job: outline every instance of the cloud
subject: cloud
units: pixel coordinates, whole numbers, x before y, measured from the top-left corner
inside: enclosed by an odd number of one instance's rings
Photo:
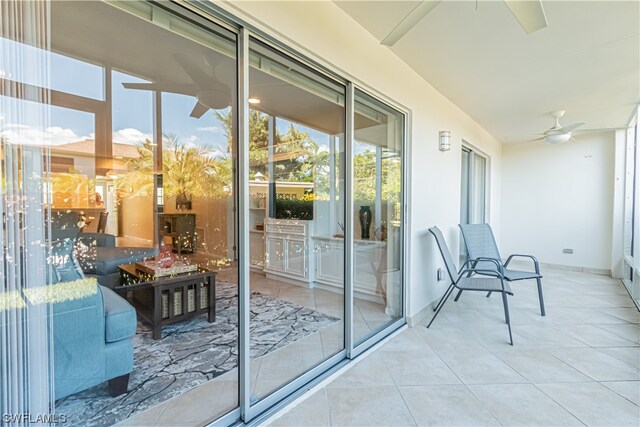
[[[10,142],[16,144],[42,146],[46,145],[57,146],[80,141],[90,137],[78,136],[73,130],[57,126],[49,127],[44,130],[36,127],[18,124],[10,124],[3,128],[3,136]]]
[[[150,134],[144,133],[137,129],[131,128],[125,128],[113,132],[113,142],[130,145],[139,145],[145,141],[146,139],[153,140],[153,136]]]
[[[207,127],[201,127],[195,128],[199,131],[203,132],[220,133],[221,131],[221,129],[219,127],[215,126],[211,126]]]

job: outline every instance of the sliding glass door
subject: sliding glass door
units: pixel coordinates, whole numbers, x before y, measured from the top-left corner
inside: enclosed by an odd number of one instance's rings
[[[461,213],[460,222],[463,224],[476,224],[486,222],[486,191],[487,161],[486,157],[463,145],[461,157]]]
[[[249,53],[249,207],[250,261],[251,265],[250,284],[250,399],[253,404],[344,349],[344,166],[345,88],[251,38]]]
[[[353,239],[353,320],[354,344],[357,345],[403,316],[402,271],[403,260],[402,253],[404,226],[402,207],[403,203],[402,178],[404,126],[404,117],[400,112],[360,90],[355,89],[354,118],[353,165],[354,176],[353,187],[354,234]]]

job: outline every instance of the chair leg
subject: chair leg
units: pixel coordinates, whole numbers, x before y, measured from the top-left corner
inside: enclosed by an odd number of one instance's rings
[[[486,296],[486,298],[489,298],[491,296],[492,292],[493,291],[489,291]]]
[[[463,291],[462,290],[461,288],[454,299],[454,302],[457,302],[459,299]]]
[[[508,305],[507,294],[503,292],[502,291],[502,296],[505,315],[505,319],[508,326],[509,333],[510,339],[510,344],[513,345],[513,341],[511,328],[510,321],[509,309]]]
[[[438,310],[445,299],[446,296],[450,289],[448,287],[447,289],[441,298],[438,303],[434,308],[433,310],[434,312]]]
[[[454,288],[454,287],[453,283],[446,292],[444,296],[443,295],[443,299],[439,305],[436,312],[431,320],[427,326],[427,328],[429,328],[441,310],[444,305],[444,304],[451,294]]]
[[[543,294],[542,290],[541,279],[537,277],[537,284],[539,299],[540,306],[541,316],[545,316],[545,312]]]

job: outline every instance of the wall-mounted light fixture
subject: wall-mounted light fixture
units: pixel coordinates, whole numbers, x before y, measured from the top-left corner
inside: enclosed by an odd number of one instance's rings
[[[442,151],[447,151],[451,149],[450,140],[451,132],[449,131],[440,131],[439,134],[439,150]]]

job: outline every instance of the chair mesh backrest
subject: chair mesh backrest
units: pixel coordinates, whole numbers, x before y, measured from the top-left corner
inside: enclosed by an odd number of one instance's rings
[[[455,282],[457,274],[457,268],[453,259],[443,236],[439,228],[434,226],[428,230],[435,238],[442,257],[445,263],[446,268],[448,272],[452,282]]]
[[[493,258],[501,261],[500,254],[496,242],[489,224],[460,224],[459,227],[461,228],[463,237],[467,251],[469,260],[481,257]],[[491,263],[480,263],[483,265],[477,265],[478,268],[482,268],[494,270],[497,267]]]

